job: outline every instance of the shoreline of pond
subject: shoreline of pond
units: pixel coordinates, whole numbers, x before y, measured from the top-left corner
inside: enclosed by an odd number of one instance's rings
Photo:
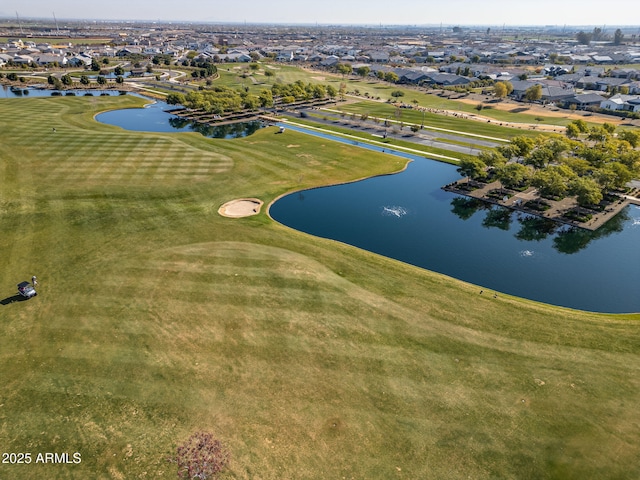
[[[443,186],[443,190],[481,201],[574,227],[594,231],[601,227],[624,209],[631,204],[640,205],[640,198],[624,194],[611,194],[611,200],[604,203],[601,210],[595,210],[579,205],[573,196],[557,200],[542,198],[533,187],[527,189],[521,192],[504,188],[498,180],[488,183],[474,181],[464,178]]]

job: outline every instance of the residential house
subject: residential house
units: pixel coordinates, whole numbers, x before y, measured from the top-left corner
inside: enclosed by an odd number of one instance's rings
[[[116,52],[116,56],[121,57],[122,57],[134,54],[142,54],[142,48],[137,46],[126,46]]]
[[[370,52],[368,55],[370,59],[371,62],[378,63],[388,63],[390,58],[388,53],[383,51],[373,51],[375,52]]]
[[[572,104],[578,110],[583,110],[594,107],[600,107],[601,103],[606,100],[606,98],[596,93],[585,93],[581,94],[576,94],[571,97],[564,99],[561,103],[564,108],[571,108]]]
[[[561,103],[566,100],[575,96],[576,92],[574,91],[573,87],[568,86],[564,87],[560,87],[551,85],[542,85],[541,101],[543,104],[550,103]]]
[[[77,55],[68,59],[68,65],[75,67],[89,67],[92,63],[92,57],[84,53],[81,53]]]
[[[630,83],[630,80],[623,78],[617,78],[605,77],[603,78],[599,78],[594,82],[595,90],[604,91],[609,91],[624,85]]]
[[[617,94],[599,104],[602,109],[613,110],[627,111],[634,112],[640,112],[640,96],[636,95],[627,95]]]
[[[470,78],[457,75],[453,74],[443,73],[434,73],[426,74],[426,78],[423,83],[427,83],[432,85],[445,86],[455,86],[466,85],[477,79],[474,78]]]
[[[67,65],[68,61],[67,57],[63,55],[44,54],[34,56],[34,61],[39,65],[44,65],[53,64],[57,63],[58,65],[63,67]]]

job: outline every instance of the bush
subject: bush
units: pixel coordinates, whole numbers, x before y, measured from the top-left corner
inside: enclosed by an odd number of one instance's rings
[[[178,467],[178,477],[181,479],[215,479],[218,475],[227,465],[230,458],[230,454],[227,448],[218,440],[214,438],[213,434],[206,432],[197,432],[189,437],[186,442],[177,448],[176,456],[169,459],[172,463],[177,463]]]

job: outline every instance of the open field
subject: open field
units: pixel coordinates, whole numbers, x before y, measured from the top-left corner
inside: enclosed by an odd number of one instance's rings
[[[176,478],[175,466],[165,460],[194,430],[210,430],[227,443],[233,455],[226,479],[489,479],[636,479],[640,477],[640,315],[600,315],[557,308],[506,296],[479,295],[477,287],[324,239],[314,238],[274,223],[265,213],[242,219],[221,218],[217,208],[234,198],[258,198],[268,203],[287,191],[397,171],[405,166],[400,159],[287,131],[277,136],[271,128],[235,141],[214,141],[192,133],[165,134],[129,132],[91,120],[96,111],[142,105],[142,100],[131,96],[0,99],[0,185],[0,357],[0,442],[3,452],[81,452],[80,465],[0,465],[0,478],[22,479],[45,478]],[[28,301],[15,301],[16,282],[39,276],[39,295]]]

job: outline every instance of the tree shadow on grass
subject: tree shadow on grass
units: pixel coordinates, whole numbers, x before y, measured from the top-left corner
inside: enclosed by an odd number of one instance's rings
[[[22,302],[28,300],[27,298],[22,296],[22,295],[17,294],[10,297],[8,297],[0,301],[0,305],[8,305],[15,302]]]

